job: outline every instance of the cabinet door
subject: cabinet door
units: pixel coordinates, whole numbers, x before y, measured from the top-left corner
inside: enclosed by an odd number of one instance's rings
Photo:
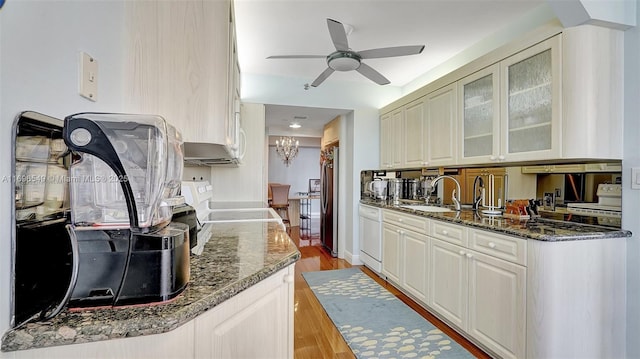
[[[393,153],[393,143],[392,122],[391,113],[388,113],[381,116],[380,121],[380,165],[382,169],[388,169],[392,167]]]
[[[391,115],[391,123],[390,128],[391,142],[390,140],[392,158],[391,156],[391,168],[400,168],[402,164],[403,157],[402,152],[403,147],[404,119],[404,112],[402,108],[393,111]]]
[[[399,227],[385,223],[383,223],[382,228],[382,273],[388,277],[392,281],[398,284],[402,283],[401,280],[401,266],[400,262],[401,246],[401,229]]]
[[[402,287],[411,293],[417,299],[423,303],[427,304],[427,291],[428,267],[427,265],[429,257],[429,238],[425,235],[420,234],[412,231],[404,231],[402,239],[403,243],[403,276]]]
[[[526,268],[522,266],[508,262],[476,252],[470,252],[469,265],[469,310],[468,333],[503,358],[525,358],[526,328]]]
[[[427,144],[428,148],[427,157],[427,166],[440,165],[451,165],[456,163],[457,149],[457,88],[455,82],[427,95]]]
[[[561,135],[561,79],[560,75],[561,59],[560,37],[556,36],[527,49],[508,58],[501,62],[502,97],[501,112],[501,154],[507,161],[526,160],[534,160],[558,158],[561,153],[560,143]]]
[[[226,301],[202,315],[195,320],[195,336],[196,358],[293,358],[293,264]]]
[[[433,238],[431,238],[431,245],[429,265],[429,305],[441,315],[450,321],[461,329],[466,330],[468,295],[468,261],[466,257],[467,250],[455,245]]]
[[[403,167],[419,167],[425,165],[425,155],[426,151],[425,138],[426,133],[425,108],[425,102],[424,98],[420,98],[404,107],[404,126],[402,146],[403,152]]]
[[[227,144],[227,124],[229,120],[230,95],[228,84],[230,80],[229,27],[230,1],[201,1],[188,1],[126,2],[125,26],[132,39],[127,42],[125,70],[131,81],[127,81],[125,109],[132,112],[160,114],[182,133],[184,141],[193,142]]]
[[[463,164],[474,163],[486,163],[498,160],[500,141],[500,126],[499,65],[496,64],[475,73],[458,81],[459,105],[460,146],[459,163]]]

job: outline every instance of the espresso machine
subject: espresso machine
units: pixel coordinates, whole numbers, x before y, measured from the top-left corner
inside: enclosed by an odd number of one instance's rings
[[[18,326],[32,320],[51,318],[65,308],[114,306],[163,302],[174,298],[184,290],[189,280],[189,252],[190,246],[189,225],[172,220],[173,208],[184,203],[180,193],[183,164],[183,147],[180,134],[161,117],[150,115],[83,113],[68,116],[64,121],[33,112],[25,112],[14,122],[15,208],[15,234],[13,238],[13,267],[12,326]]]

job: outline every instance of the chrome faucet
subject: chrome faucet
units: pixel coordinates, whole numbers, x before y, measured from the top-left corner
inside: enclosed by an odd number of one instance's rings
[[[449,175],[440,175],[431,181],[432,191],[435,189],[435,184],[436,186],[437,182],[445,178],[448,178],[454,181],[456,185],[456,189],[453,191],[452,196],[452,201],[454,202],[456,211],[461,211],[460,196],[460,185],[457,179],[456,178]]]

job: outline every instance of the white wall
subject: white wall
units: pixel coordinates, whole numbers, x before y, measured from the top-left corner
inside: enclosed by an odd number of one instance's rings
[[[265,140],[264,132],[265,124],[265,110],[263,104],[243,103],[241,107],[241,124],[246,136],[247,147],[242,163],[237,167],[211,167],[209,180],[213,187],[213,201],[257,201],[266,202],[266,181],[263,175],[263,169],[266,165],[263,160],[263,155]]]
[[[640,167],[640,151],[638,147],[640,136],[640,104],[638,100],[640,96],[640,29],[636,27],[625,31],[625,56],[624,60],[625,66],[624,72],[625,84],[624,134],[623,185],[623,195],[622,204],[623,208],[622,227],[634,233],[633,237],[627,241],[627,311],[626,320],[627,328],[626,341],[627,345],[626,352],[628,358],[640,358],[640,352],[640,293],[640,222],[638,218],[640,211],[640,191],[631,189],[631,167]],[[640,19],[640,6],[636,6],[636,16]]]
[[[123,2],[94,1],[90,2],[74,1],[7,1],[0,12],[0,178],[11,175],[11,129],[14,118],[21,111],[32,110],[60,118],[82,111],[122,111],[122,101],[121,90],[123,86],[122,66],[123,30]],[[0,260],[0,334],[5,332],[9,326],[11,255],[10,241],[11,235],[11,225],[10,202],[14,196],[11,183],[3,180],[0,184]],[[78,60],[80,51],[84,51],[97,59],[99,64],[98,85],[98,102],[92,102],[78,96]]]

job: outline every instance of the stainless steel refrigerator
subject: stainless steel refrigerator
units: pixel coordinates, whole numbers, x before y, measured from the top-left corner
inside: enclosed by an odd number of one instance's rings
[[[337,199],[339,194],[338,187],[338,147],[332,147],[324,151],[321,164],[321,203],[320,232],[322,244],[329,252],[333,257],[337,257],[338,247],[338,203]]]

